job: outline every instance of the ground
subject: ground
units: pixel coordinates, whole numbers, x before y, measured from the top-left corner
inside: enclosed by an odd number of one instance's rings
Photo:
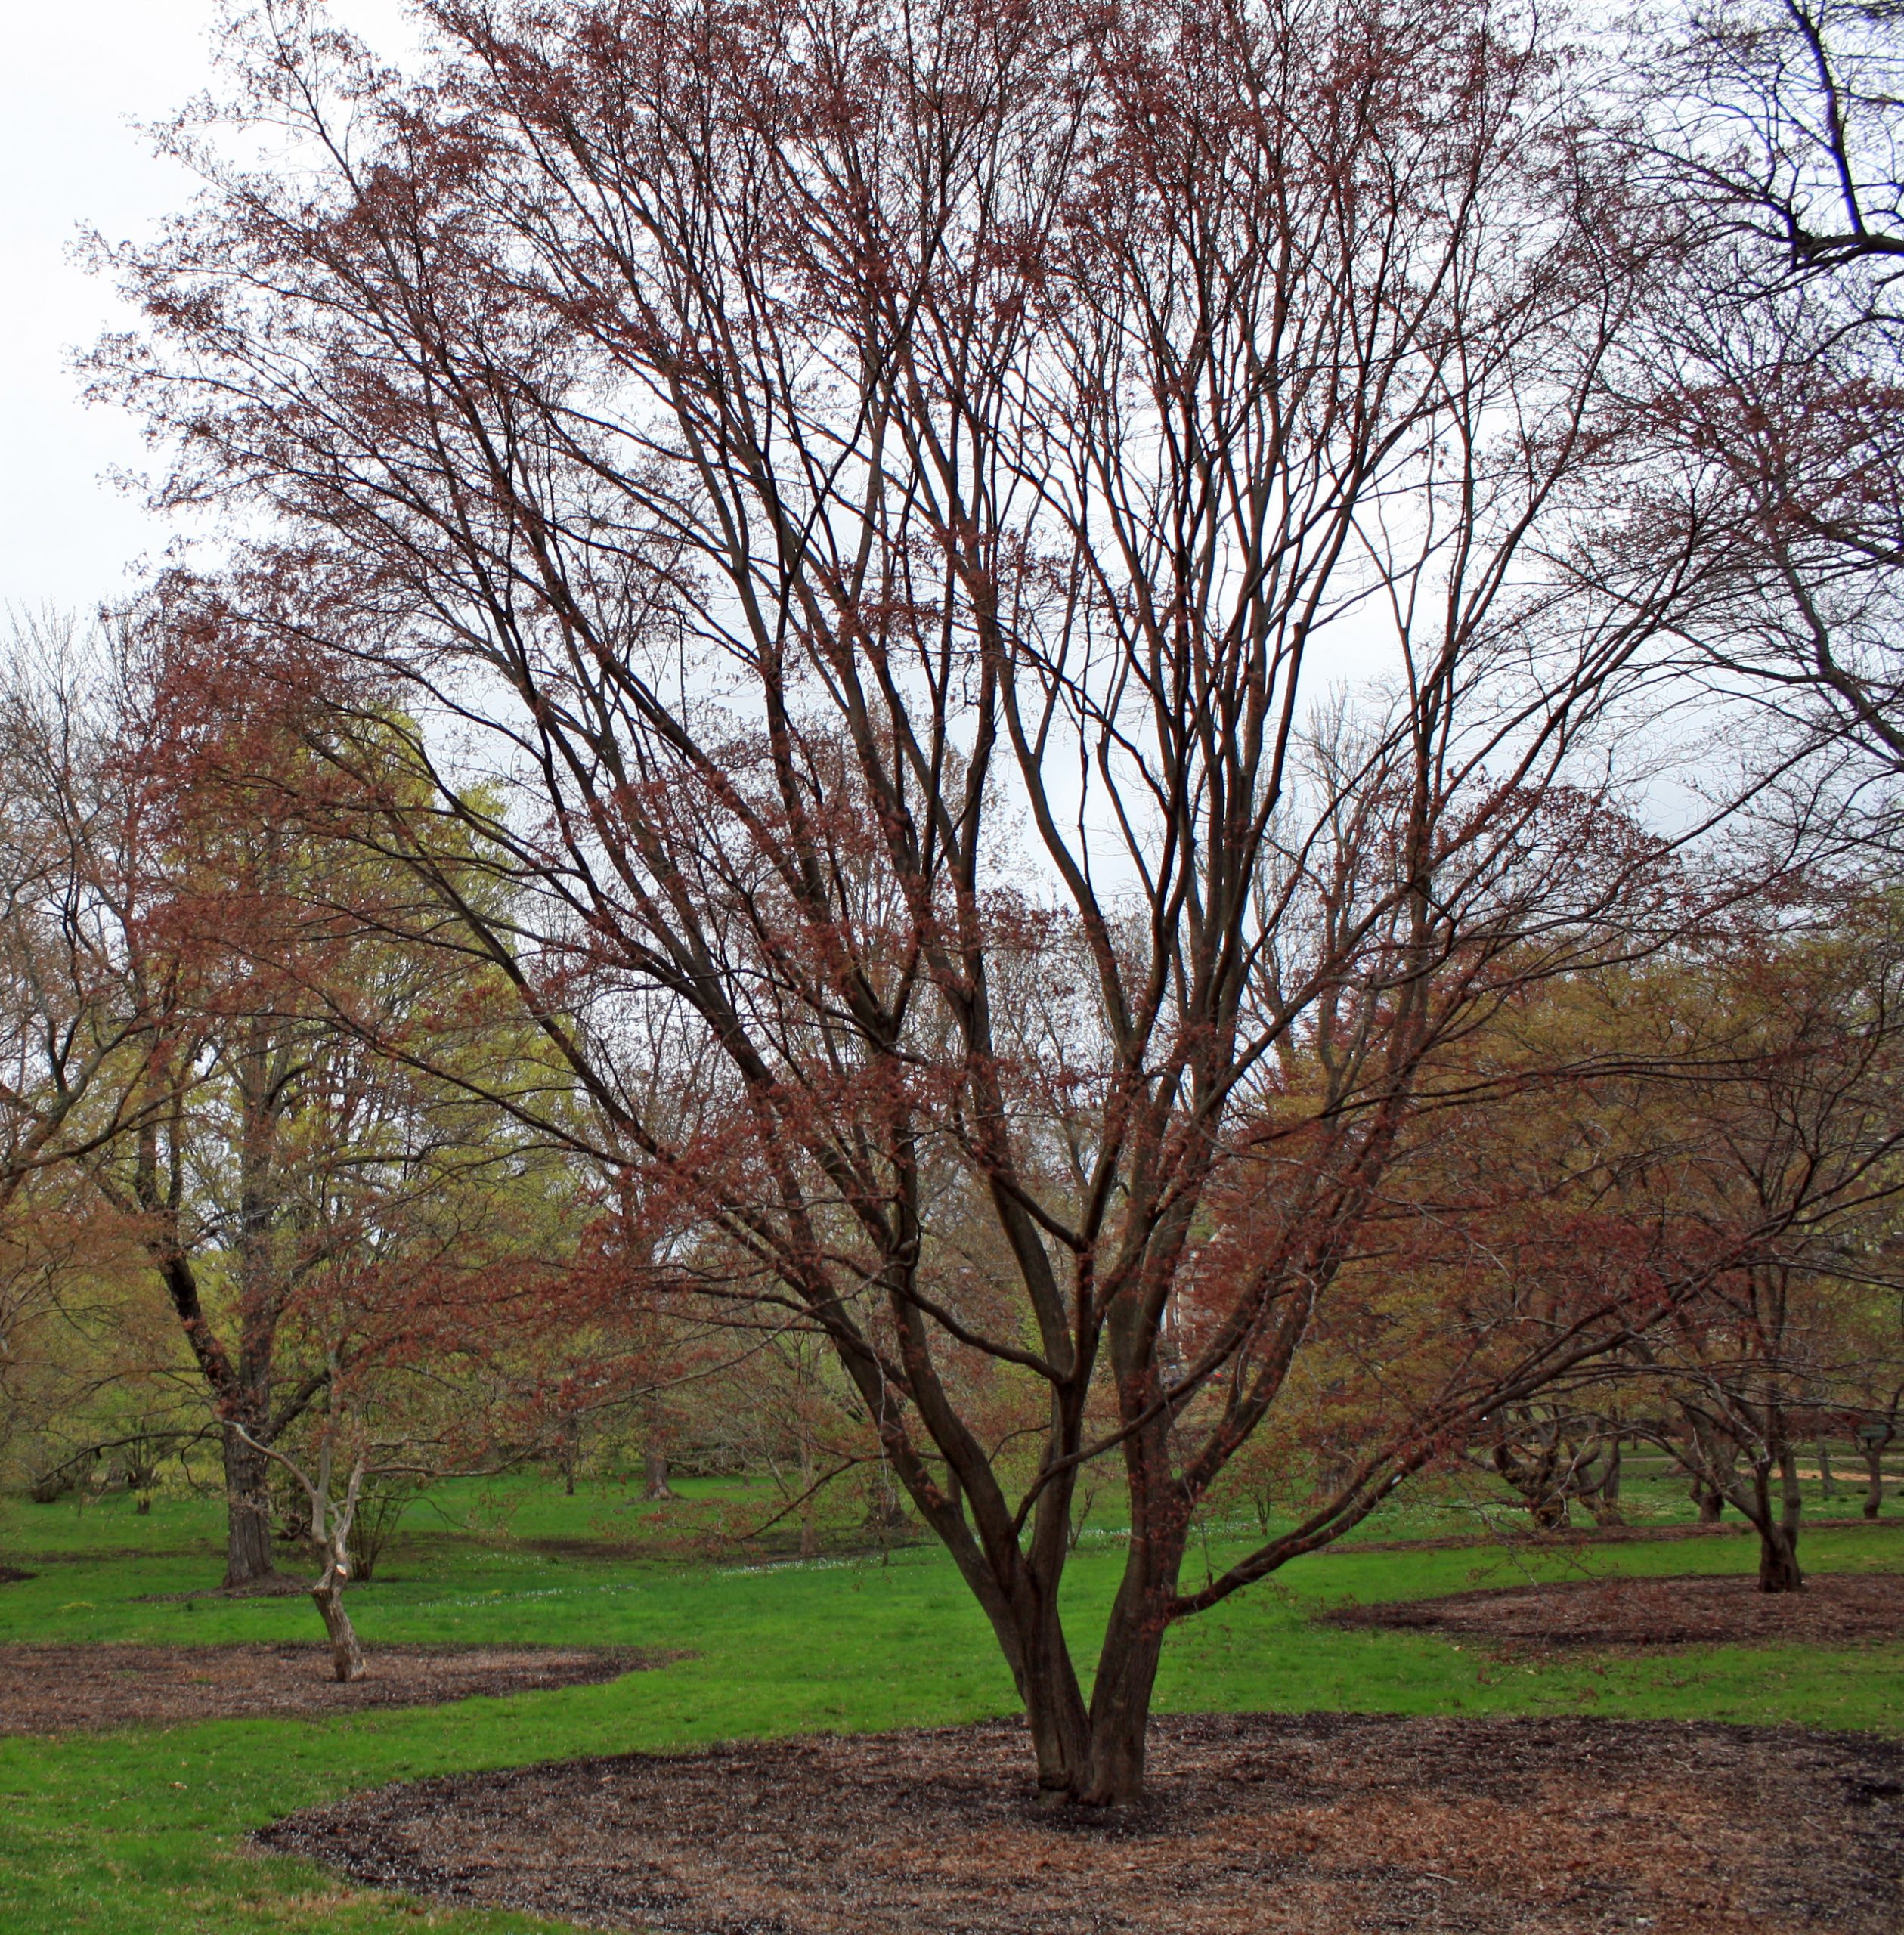
[[[231,1718],[317,1716],[371,1707],[411,1707],[601,1682],[666,1662],[670,1656],[615,1649],[393,1646],[377,1649],[363,1678],[345,1684],[336,1680],[327,1646],[287,1644],[190,1647],[106,1646],[0,1646],[0,1733],[35,1734]]]
[[[1773,1595],[1760,1593],[1751,1575],[1648,1577],[1613,1574],[1599,1577],[1522,1585],[1414,1600],[1342,1608],[1327,1616],[1339,1627],[1434,1632],[1526,1647],[1591,1647],[1621,1651],[1693,1646],[1801,1646],[1830,1648],[1865,1642],[1904,1642],[1904,1574],[1813,1574],[1803,1593]]]
[[[569,1927],[528,1910],[407,1895],[255,1842],[273,1823],[397,1783],[487,1776],[552,1763],[720,1753],[797,1757],[831,1751],[822,1735],[927,1732],[1006,1720],[1014,1695],[981,1617],[946,1561],[924,1544],[865,1550],[854,1506],[829,1528],[827,1559],[760,1566],[729,1533],[775,1509],[770,1488],[692,1480],[680,1505],[642,1506],[638,1473],[587,1483],[574,1500],[532,1475],[432,1492],[351,1599],[374,1674],[393,1648],[623,1649],[686,1656],[596,1683],[305,1717],[139,1720],[123,1707],[110,1731],[0,1737],[0,1931],[66,1935],[389,1935],[420,1927],[475,1935]],[[1427,1499],[1388,1506],[1352,1549],[1311,1557],[1169,1637],[1158,1689],[1167,1742],[1197,1714],[1286,1716],[1234,1724],[1303,1729],[1430,1723],[1419,1751],[1406,1732],[1357,1735],[1405,1772],[1438,1727],[1449,1763],[1435,1778],[1479,1825],[1476,1848],[1549,1841],[1573,1827],[1528,1800],[1456,1791],[1488,1767],[1496,1721],[1689,1723],[1737,1742],[1739,1728],[1859,1735],[1875,1754],[1904,1736],[1904,1645],[1837,1635],[1746,1646],[1695,1640],[1652,1649],[1485,1640],[1450,1631],[1319,1624],[1329,1611],[1606,1576],[1741,1577],[1754,1563],[1749,1536],[1503,1545],[1468,1501]],[[30,1577],[0,1585],[0,1644],[181,1648],[315,1646],[317,1618],[305,1599],[197,1597],[222,1570],[216,1498],[163,1492],[147,1515],[122,1497],[36,1506],[0,1497],[0,1557]],[[1358,1856],[1375,1927],[1494,1925],[1457,1903],[1491,1882],[1430,1856]],[[1621,1847],[1676,1822],[1691,1847],[1732,1831],[1699,1810],[1698,1781],[1748,1782],[1757,1772],[1696,1768],[1593,1844],[1584,1857],[1621,1886]],[[1904,1520],[1890,1504],[1881,1522],[1808,1531],[1804,1556],[1816,1573],[1888,1577],[1904,1570]],[[1065,1603],[1067,1621],[1086,1636],[1107,1608],[1122,1553],[1120,1528],[1103,1520],[1085,1528]],[[1282,1842],[1299,1897],[1315,1894],[1317,1865],[1347,1861],[1328,1837],[1377,1819],[1370,1792],[1308,1803],[1314,1847]],[[1690,1515],[1680,1485],[1632,1482],[1627,1510],[1642,1529],[1672,1531]],[[1816,1861],[1857,1860],[1858,1801],[1833,1813],[1817,1786]],[[1854,1739],[1815,1747],[1866,1788],[1879,1821],[1887,1776]],[[1225,1564],[1257,1528],[1244,1507],[1195,1548],[1195,1569]],[[1443,1832],[1400,1786],[1382,1831]],[[1810,1911],[1797,1896],[1766,1911],[1773,1930],[1802,1928]],[[1723,1868],[1771,1902],[1783,1884],[1727,1859]],[[1024,1793],[1023,1763],[1001,1769],[998,1805]],[[1404,1899],[1389,1886],[1414,1861],[1423,1885]],[[943,1819],[928,1831],[956,1865],[956,1837]],[[1114,1903],[1137,1888],[1119,1867],[1103,1892]],[[1389,1715],[1382,1723],[1286,1716]]]
[[[1555,1935],[1650,1927],[1655,1935],[1772,1935],[1828,1927],[1850,1935],[1892,1935],[1904,1922],[1904,1747],[1869,1737],[1684,1723],[1264,1715],[1169,1717],[1155,1728],[1148,1803],[1140,1810],[1057,1821],[1034,1807],[1017,1725],[735,1745],[683,1757],[620,1756],[391,1787],[299,1816],[263,1833],[264,1844],[331,1862],[359,1880],[463,1902],[505,1904],[605,1927],[658,1927],[687,1935],[1328,1935],[1374,1929]]]

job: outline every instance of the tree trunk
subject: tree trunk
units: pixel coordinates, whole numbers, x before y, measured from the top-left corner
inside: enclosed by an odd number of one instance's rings
[[[1166,1624],[1154,1613],[1122,1619],[1120,1609],[1113,1612],[1093,1692],[1091,1708],[1091,1756],[1088,1779],[1078,1798],[1094,1807],[1128,1805],[1143,1797],[1148,1720]]]
[[[1864,1519],[1874,1520],[1879,1518],[1883,1495],[1882,1457],[1884,1446],[1881,1443],[1868,1447],[1865,1452],[1868,1485],[1862,1512]]]
[[[1725,1500],[1719,1491],[1700,1478],[1695,1476],[1691,1482],[1690,1494],[1697,1507],[1698,1522],[1703,1525],[1717,1524],[1721,1520]]]
[[[816,1469],[811,1445],[803,1439],[800,1447],[799,1462],[799,1481],[802,1491],[798,1515],[800,1527],[799,1556],[803,1559],[818,1556],[819,1545],[817,1524],[817,1499],[815,1493]]]
[[[1569,1529],[1571,1524],[1568,1500],[1563,1495],[1551,1492],[1541,1494],[1529,1494],[1527,1502],[1536,1531],[1545,1533]]]
[[[1135,1433],[1125,1444],[1125,1465],[1133,1504],[1132,1533],[1119,1586],[1100,1650],[1090,1708],[1091,1760],[1085,1781],[1074,1797],[1089,1806],[1125,1806],[1141,1800],[1144,1791],[1148,1720],[1169,1607],[1175,1600],[1189,1525],[1187,1509],[1177,1495],[1167,1433],[1154,1430]]]
[[[1820,1481],[1820,1497],[1825,1500],[1834,1499],[1837,1494],[1834,1475],[1831,1463],[1828,1442],[1822,1437],[1818,1440],[1817,1450]]]
[[[1757,1589],[1769,1594],[1803,1590],[1804,1581],[1797,1559],[1797,1540],[1783,1526],[1769,1520],[1759,1528],[1761,1550]]]
[[[335,1676],[339,1682],[348,1683],[361,1678],[364,1670],[364,1660],[360,1643],[343,1604],[344,1579],[329,1569],[311,1594],[324,1624],[331,1644]]]
[[[644,1500],[648,1502],[664,1502],[676,1497],[669,1481],[669,1463],[662,1424],[662,1410],[658,1401],[651,1395],[643,1407]]]
[[[1596,1525],[1602,1526],[1618,1526],[1625,1523],[1620,1502],[1621,1478],[1621,1444],[1618,1434],[1613,1436],[1605,1454],[1605,1462],[1598,1478],[1583,1491],[1583,1500]]]
[[[882,1467],[876,1470],[870,1491],[865,1522],[869,1528],[890,1531],[906,1530],[908,1524],[904,1500]]]
[[[245,1438],[234,1425],[227,1425],[222,1436],[228,1512],[225,1588],[240,1590],[277,1578],[271,1549],[269,1461],[265,1454]]]
[[[1034,1749],[1039,1803],[1045,1807],[1062,1806],[1079,1797],[1088,1778],[1091,1734],[1091,1722],[1054,1605],[1042,1617],[1033,1615],[1031,1632],[1021,1638],[1020,1657],[1012,1662]]]
[[[1787,1447],[1779,1457],[1779,1504],[1776,1517],[1773,1510],[1770,1467],[1766,1463],[1757,1466],[1754,1475],[1754,1521],[1761,1540],[1758,1588],[1763,1593],[1779,1593],[1803,1590],[1804,1583],[1797,1556],[1803,1505],[1794,1454]]]

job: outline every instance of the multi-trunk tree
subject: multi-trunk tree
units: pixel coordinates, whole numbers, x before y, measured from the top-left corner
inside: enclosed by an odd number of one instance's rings
[[[1277,1404],[1367,1235],[1388,1169],[1441,1057],[1519,986],[1655,946],[1688,912],[1611,799],[1603,736],[1689,564],[1652,550],[1615,584],[1566,567],[1608,351],[1649,293],[1647,219],[1531,10],[1300,0],[1131,8],[657,4],[439,5],[435,64],[405,85],[297,8],[268,8],[234,51],[239,120],[271,126],[282,168],[226,165],[209,128],[178,132],[209,183],[197,211],[122,264],[151,329],[107,373],[178,453],[167,500],[241,507],[256,536],[219,585],[177,589],[202,641],[327,705],[314,747],[348,780],[339,831],[409,871],[418,890],[405,930],[506,977],[573,1082],[573,1103],[512,1097],[515,1113],[620,1181],[630,1281],[746,1328],[786,1324],[825,1339],[896,1478],[985,1610],[1023,1697],[1048,1797],[1116,1803],[1141,1791],[1150,1689],[1169,1627],[1356,1525],[1406,1476],[1658,1314],[1619,1283],[1567,1303],[1373,1309],[1398,1401],[1296,1525],[1200,1584],[1180,1577],[1197,1508]],[[1088,1696],[1059,1605],[1080,1482],[1107,1465],[1120,1475],[1130,1540]],[[1324,695],[1365,673],[1380,695],[1329,723]],[[433,1047],[411,1031],[385,1045],[427,1066]]]

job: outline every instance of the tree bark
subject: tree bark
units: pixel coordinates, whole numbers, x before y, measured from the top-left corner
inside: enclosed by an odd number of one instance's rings
[[[1768,1594],[1803,1590],[1804,1581],[1797,1558],[1797,1539],[1781,1525],[1769,1521],[1760,1529],[1760,1549],[1758,1589]]]
[[[906,1530],[908,1525],[904,1497],[884,1465],[875,1466],[868,1489],[865,1525],[870,1529],[881,1534]]]
[[[1779,1461],[1779,1503],[1775,1515],[1770,1463],[1761,1462],[1754,1469],[1752,1518],[1761,1542],[1758,1590],[1769,1594],[1803,1590],[1804,1582],[1797,1556],[1803,1503],[1794,1453],[1788,1447],[1782,1451]]]
[[[1166,1621],[1154,1604],[1138,1604],[1127,1610],[1121,1602],[1113,1611],[1094,1687],[1090,1714],[1091,1752],[1088,1778],[1078,1798],[1094,1806],[1128,1805],[1141,1798],[1144,1790],[1148,1720]]]
[[[1822,1435],[1818,1441],[1817,1449],[1820,1478],[1820,1495],[1822,1499],[1833,1499],[1837,1494],[1835,1479],[1831,1463],[1828,1443]]]
[[[669,1464],[660,1404],[652,1395],[644,1406],[644,1500],[660,1503],[675,1497],[669,1481]]]
[[[1582,1489],[1583,1500],[1597,1525],[1617,1526],[1625,1523],[1620,1502],[1621,1478],[1621,1444],[1617,1434],[1612,1438],[1605,1455],[1605,1463],[1597,1479]]]
[[[350,1683],[363,1676],[364,1661],[361,1646],[343,1603],[343,1581],[329,1569],[311,1594],[325,1626],[331,1645],[335,1676],[339,1683]]]
[[[1012,1661],[1032,1742],[1040,1805],[1060,1807],[1079,1797],[1088,1774],[1092,1727],[1054,1603],[1033,1613],[1030,1631],[1022,1636],[1020,1656]]]
[[[227,1504],[227,1563],[224,1584],[228,1590],[242,1590],[277,1577],[271,1549],[269,1460],[265,1453],[247,1441],[236,1423],[228,1423],[222,1432]]]
[[[1862,1508],[1862,1517],[1872,1521],[1879,1518],[1883,1497],[1882,1458],[1884,1444],[1881,1442],[1868,1447],[1865,1454],[1868,1477],[1868,1488]]]

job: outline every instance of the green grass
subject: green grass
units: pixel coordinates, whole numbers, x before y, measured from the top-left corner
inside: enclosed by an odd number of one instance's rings
[[[546,1926],[519,1915],[429,1912],[246,1849],[245,1833],[287,1810],[388,1780],[596,1752],[668,1749],[730,1736],[957,1722],[1011,1711],[1011,1686],[980,1618],[948,1564],[924,1546],[843,1562],[755,1567],[675,1556],[704,1516],[734,1502],[734,1488],[704,1486],[680,1507],[646,1511],[611,1488],[568,1500],[550,1488],[522,1485],[447,1490],[395,1540],[377,1581],[352,1595],[366,1646],[405,1641],[621,1644],[694,1650],[695,1658],[605,1686],[317,1721],[248,1720],[0,1743],[0,1931],[173,1935],[173,1931],[523,1930]],[[1159,1683],[1159,1709],[1337,1708],[1403,1712],[1578,1712],[1871,1728],[1904,1735],[1904,1647],[1816,1650],[1690,1649],[1656,1658],[1511,1661],[1425,1636],[1337,1630],[1306,1623],[1322,1605],[1432,1594],[1592,1568],[1646,1574],[1750,1570],[1756,1551],[1747,1538],[1599,1546],[1574,1556],[1489,1549],[1342,1551],[1309,1559],[1171,1636]],[[216,1581],[218,1510],[207,1500],[164,1497],[143,1518],[124,1500],[42,1507],[0,1503],[0,1555],[39,1576],[0,1588],[0,1639],[192,1642],[316,1638],[316,1616],[305,1602],[153,1599]],[[1816,1570],[1904,1569],[1904,1536],[1884,1527],[1813,1532],[1803,1555]],[[1076,1558],[1067,1617],[1081,1634],[1103,1615],[1119,1559],[1114,1528],[1100,1525]],[[1388,1515],[1369,1537],[1432,1537],[1473,1524],[1472,1510],[1432,1500]],[[1633,1486],[1633,1516],[1682,1517],[1674,1487]],[[1219,1566],[1234,1542],[1218,1534],[1209,1556]]]

